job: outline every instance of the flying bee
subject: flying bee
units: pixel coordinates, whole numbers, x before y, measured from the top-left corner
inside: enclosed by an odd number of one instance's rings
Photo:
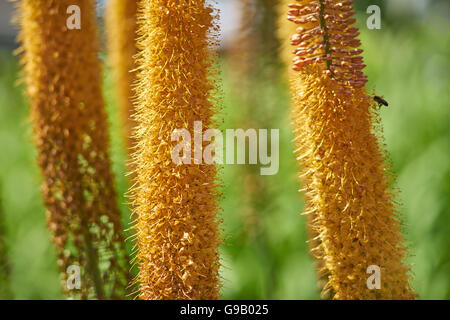
[[[387,101],[380,97],[375,95],[373,98],[375,102],[376,101],[377,102],[379,107],[381,108],[382,105],[387,106],[389,105]]]

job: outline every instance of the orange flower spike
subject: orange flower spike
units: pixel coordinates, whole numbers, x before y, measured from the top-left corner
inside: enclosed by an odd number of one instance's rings
[[[307,204],[306,213],[311,216],[308,222],[315,247],[312,251],[319,262],[320,274],[325,276],[327,282],[324,286],[324,293],[330,293],[334,299],[414,299],[417,295],[410,286],[409,267],[403,263],[406,254],[393,194],[390,187],[391,176],[385,176],[389,171],[384,154],[375,134],[378,120],[375,105],[365,88],[367,79],[362,70],[364,66],[359,47],[358,30],[354,26],[352,1],[317,0],[313,1],[299,1],[286,10],[289,20],[301,25],[291,39],[291,43],[295,46],[293,64],[296,74],[291,73],[292,109],[297,157],[302,165],[301,178],[303,182]],[[368,288],[369,266],[380,267],[380,288]]]
[[[95,0],[77,0],[81,16],[81,30],[67,28],[67,9],[74,4],[72,0],[21,0],[18,4],[18,19],[21,28],[20,37],[22,54],[21,59],[25,76],[26,91],[29,98],[34,137],[38,152],[38,162],[43,175],[42,192],[46,209],[48,225],[56,251],[63,290],[66,295],[77,298],[121,298],[125,297],[128,278],[128,263],[126,254],[109,155],[108,131],[101,88],[101,68],[99,63],[95,5]],[[81,289],[67,288],[67,268],[76,265],[80,266],[81,278]]]
[[[139,295],[140,299],[218,299],[220,284],[218,247],[220,243],[218,225],[218,188],[216,180],[217,169],[215,165],[195,164],[193,157],[190,164],[175,164],[171,158],[172,149],[179,143],[171,139],[172,130],[186,128],[194,138],[194,121],[202,121],[203,131],[215,125],[212,119],[216,109],[213,96],[215,71],[211,69],[213,62],[211,43],[217,41],[209,33],[218,29],[213,25],[213,9],[206,7],[204,0],[141,0],[138,4],[138,62],[139,67],[135,119],[137,123],[136,138],[136,149],[133,155],[133,166],[137,184],[131,190],[131,198],[136,222],[135,226],[138,246],[137,259],[140,271],[137,280],[140,284]]]

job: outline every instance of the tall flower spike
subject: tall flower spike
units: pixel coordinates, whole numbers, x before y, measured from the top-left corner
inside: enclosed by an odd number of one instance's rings
[[[106,12],[106,28],[108,39],[108,46],[110,58],[110,63],[113,70],[115,81],[115,86],[117,89],[117,99],[121,117],[123,130],[128,150],[132,148],[134,144],[132,131],[135,125],[135,121],[131,118],[134,113],[134,108],[132,100],[133,94],[132,86],[134,85],[136,75],[134,57],[137,51],[136,45],[137,9],[137,4],[136,0],[112,0],[107,3]]]
[[[217,32],[217,27],[213,26],[213,10],[205,6],[205,0],[140,0],[138,8],[138,35],[139,65],[136,112],[137,129],[136,133],[137,147],[133,155],[136,184],[130,191],[136,223],[135,228],[137,233],[139,274],[137,280],[140,284],[139,297],[143,299],[217,299],[219,295],[219,260],[218,249],[219,243],[216,165],[196,164],[192,156],[191,164],[177,164],[172,161],[172,149],[181,142],[172,141],[171,136],[175,129],[187,129],[194,138],[194,121],[202,121],[203,131],[212,126],[215,109],[213,95],[212,49],[208,34]],[[196,130],[196,135],[204,133]]]
[[[26,89],[30,101],[31,117],[36,145],[38,150],[38,162],[43,174],[42,192],[47,210],[48,224],[56,250],[63,289],[68,296],[83,298],[123,298],[128,280],[128,266],[122,234],[122,230],[108,151],[108,131],[101,88],[101,72],[98,55],[98,43],[94,0],[77,0],[81,15],[81,30],[67,28],[67,10],[74,2],[70,0],[20,0],[18,10],[21,32],[19,38],[22,44],[21,61],[25,75]],[[67,268],[72,265],[79,265],[81,273],[81,289],[68,288],[66,280],[69,272],[76,270]]]
[[[323,291],[330,294],[335,299],[413,299],[416,295],[409,285],[409,267],[402,262],[406,255],[391,184],[392,177],[382,149],[377,139],[378,118],[375,104],[367,93],[365,87],[366,78],[361,71],[363,66],[356,38],[358,29],[349,26],[354,22],[351,1],[319,0],[315,1],[298,1],[288,9],[288,19],[302,25],[292,37],[292,44],[296,46],[293,67],[296,73],[290,73],[290,82],[292,97],[292,112],[297,156],[302,168],[301,176],[307,202],[305,214],[309,215],[308,223],[312,234],[313,254],[319,261],[320,272],[327,280]],[[371,273],[379,267],[380,272],[371,277]],[[377,284],[377,276],[380,281],[380,288]]]

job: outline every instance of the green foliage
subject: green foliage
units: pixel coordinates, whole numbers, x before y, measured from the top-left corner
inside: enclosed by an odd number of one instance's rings
[[[0,183],[0,299],[11,299],[12,297],[10,289],[10,267],[9,263],[8,250],[6,240],[6,234],[4,217],[2,205],[1,192],[2,188]]]
[[[383,96],[390,104],[381,111],[386,146],[398,178],[399,200],[402,204],[401,216],[404,221],[415,281],[413,285],[422,299],[450,299],[450,147],[450,74],[450,39],[447,31],[450,26],[448,21],[427,21],[418,27],[372,30],[362,29],[361,37],[370,89],[376,84],[376,93]],[[271,119],[270,128],[280,128],[280,169],[278,175],[261,177],[271,197],[258,200],[259,225],[262,237],[255,238],[243,222],[241,210],[243,206],[241,186],[245,183],[240,176],[239,165],[225,165],[223,175],[223,223],[225,242],[221,249],[223,262],[224,298],[235,299],[318,299],[317,282],[313,262],[307,251],[305,217],[300,215],[303,204],[296,176],[297,169],[293,151],[287,86],[276,78],[269,80],[261,76],[251,88],[266,88],[253,93],[259,96],[253,107],[255,117]],[[0,166],[0,182],[2,186],[3,213],[6,223],[11,265],[11,288],[15,297],[21,299],[50,299],[61,298],[55,256],[45,224],[44,211],[39,189],[41,179],[35,161],[35,150],[32,144],[27,105],[22,94],[23,87],[14,85],[18,77],[17,61],[4,49],[0,54]],[[123,165],[125,156],[116,108],[112,95],[112,83],[107,72],[105,89],[112,132],[112,155],[124,220],[129,221],[129,213],[123,195],[128,188]],[[239,122],[240,103],[231,93],[230,75],[224,66],[222,75],[224,128],[235,128]]]

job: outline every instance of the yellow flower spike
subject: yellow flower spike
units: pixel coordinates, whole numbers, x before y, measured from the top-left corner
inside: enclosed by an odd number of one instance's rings
[[[74,5],[72,0],[49,1],[45,0],[20,0],[18,4],[18,18],[21,28],[20,37],[22,54],[21,58],[29,100],[35,141],[38,151],[38,162],[43,174],[42,192],[47,212],[48,224],[56,250],[63,288],[66,295],[77,298],[123,298],[128,280],[128,264],[122,234],[122,230],[108,151],[108,131],[101,88],[101,69],[99,64],[95,6],[95,0],[80,0],[75,4],[80,8],[81,20],[81,29],[68,29],[68,7]],[[77,290],[76,281],[68,281],[75,286],[70,287],[67,282],[69,274],[76,276],[76,266],[80,267],[81,276],[80,280],[81,288]]]
[[[135,81],[135,69],[134,56],[137,52],[136,43],[136,26],[137,4],[136,0],[111,0],[107,2],[105,19],[108,42],[108,46],[110,58],[110,62],[115,76],[115,85],[117,89],[117,99],[122,121],[122,125],[128,149],[132,148],[134,144],[132,133],[135,123],[131,116],[134,114],[134,107],[132,102],[133,92],[132,88]]]
[[[406,251],[391,187],[392,176],[386,174],[389,170],[382,150],[376,137],[378,121],[375,105],[365,88],[367,77],[361,72],[364,67],[360,53],[357,27],[353,27],[353,1],[325,0],[291,2],[286,10],[287,18],[299,26],[290,39],[294,49],[293,69],[298,72],[290,72],[290,84],[292,96],[292,112],[297,156],[301,161],[302,171],[300,175],[304,186],[307,205],[306,211],[312,216],[308,219],[314,246],[313,255],[318,258],[320,274],[324,276],[327,282],[323,287],[323,292],[335,299],[414,299],[417,295],[410,286],[409,268],[404,262]],[[380,288],[370,286],[372,265],[379,268]]]
[[[138,242],[137,258],[140,270],[137,280],[140,284],[139,295],[140,299],[218,299],[220,284],[218,273],[220,265],[218,251],[219,243],[217,189],[216,175],[217,169],[215,165],[195,164],[191,155],[191,164],[174,164],[171,159],[171,152],[178,143],[171,140],[172,130],[186,128],[194,138],[194,121],[202,121],[203,130],[212,127],[215,108],[213,96],[215,71],[211,68],[213,61],[211,44],[217,39],[209,36],[210,31],[217,32],[217,28],[213,23],[213,10],[207,7],[204,0],[140,0],[138,6],[138,64],[140,68],[138,76],[136,112],[135,119],[137,123],[136,138],[136,150],[133,155],[133,165],[136,183],[130,192],[136,222],[135,226]]]

